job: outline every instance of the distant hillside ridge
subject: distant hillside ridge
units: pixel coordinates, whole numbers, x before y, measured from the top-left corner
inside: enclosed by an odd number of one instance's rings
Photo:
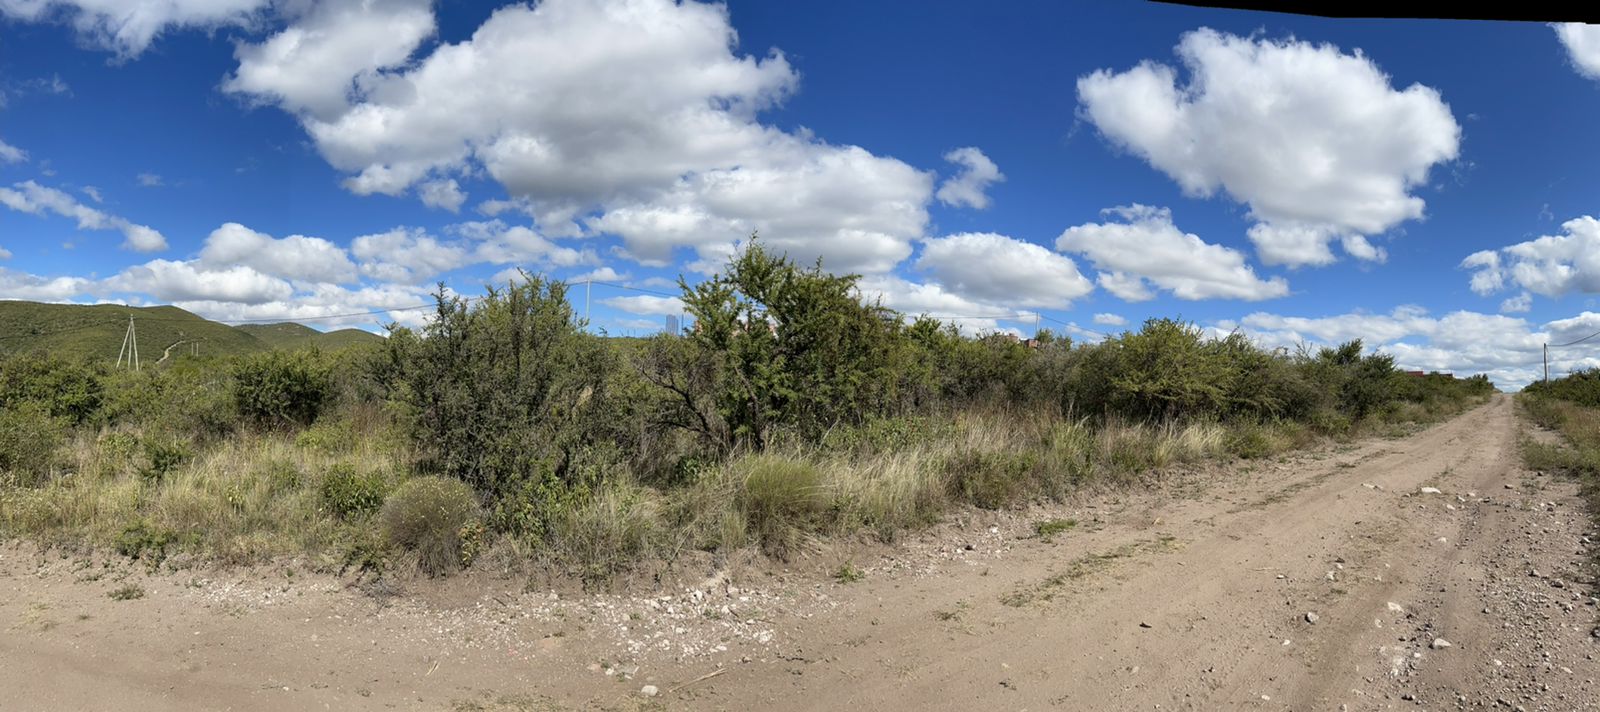
[[[168,353],[199,353],[207,356],[248,354],[277,348],[295,349],[313,346],[326,350],[336,350],[355,345],[380,343],[383,337],[355,329],[321,332],[297,323],[257,324],[236,327],[213,321],[174,306],[135,307],[109,304],[93,305],[55,304],[0,299],[0,357],[21,353],[44,352],[58,357],[116,360],[125,340],[130,315],[133,319],[141,363],[156,364]]]

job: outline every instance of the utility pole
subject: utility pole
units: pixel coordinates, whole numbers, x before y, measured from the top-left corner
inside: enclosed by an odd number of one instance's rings
[[[125,337],[117,361],[117,367],[121,367],[125,358],[130,367],[137,371],[140,367],[137,346],[137,339],[133,316],[130,314],[128,328],[125,333]]]
[[[1544,375],[1544,382],[1548,383],[1549,379],[1548,354],[1548,343],[1546,342],[1543,347]]]
[[[592,280],[586,280],[585,283],[586,288],[585,293],[585,329],[588,329],[590,318],[590,310],[592,283]]]

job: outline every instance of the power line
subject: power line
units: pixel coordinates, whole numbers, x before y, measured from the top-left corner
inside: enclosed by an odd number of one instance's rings
[[[573,284],[589,284],[609,286],[621,289],[670,298],[677,298],[682,295],[636,287],[620,283],[595,280],[584,280]]]
[[[1570,342],[1559,344],[1548,344],[1549,347],[1556,348],[1571,346],[1585,342],[1600,336],[1600,331]]]

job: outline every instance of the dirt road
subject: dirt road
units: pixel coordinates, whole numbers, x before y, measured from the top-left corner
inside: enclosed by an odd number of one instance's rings
[[[1572,484],[1521,470],[1516,453],[1520,424],[1509,396],[1460,417],[1401,439],[1381,439],[1165,480],[1147,492],[1092,498],[1052,510],[968,516],[896,547],[821,553],[808,572],[744,571],[669,591],[597,596],[532,591],[486,576],[420,587],[409,597],[379,600],[332,578],[264,572],[147,574],[128,564],[84,561],[14,546],[0,550],[0,710],[67,709],[905,709],[1263,709],[1595,709],[1600,703],[1596,610],[1583,569],[1592,532]],[[863,557],[861,581],[841,584],[818,574],[848,557]],[[1035,521],[1070,516],[1078,525],[1047,540],[1032,535]]]

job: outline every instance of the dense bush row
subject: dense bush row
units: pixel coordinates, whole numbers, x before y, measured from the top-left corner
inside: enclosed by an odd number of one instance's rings
[[[274,528],[310,549],[337,540],[357,559],[386,549],[413,550],[428,571],[445,570],[475,556],[486,533],[562,546],[597,572],[669,548],[720,549],[754,543],[781,557],[807,534],[865,526],[884,535],[927,521],[953,502],[996,508],[1032,498],[1059,496],[1098,476],[1120,477],[1173,462],[1226,455],[1260,457],[1320,436],[1345,437],[1370,424],[1422,419],[1455,410],[1493,391],[1486,378],[1415,377],[1397,371],[1388,355],[1365,353],[1360,341],[1318,350],[1267,351],[1238,334],[1213,339],[1195,326],[1163,318],[1099,343],[1083,344],[1045,332],[1032,344],[1002,334],[971,338],[933,319],[911,319],[859,298],[855,281],[771,255],[754,243],[734,258],[721,276],[681,289],[696,326],[684,335],[620,340],[587,333],[567,301],[565,285],[531,275],[472,302],[440,293],[434,317],[420,331],[397,327],[382,347],[330,354],[282,351],[227,361],[187,359],[139,373],[27,354],[0,362],[0,469],[8,483],[0,500],[0,524],[17,530],[70,529],[84,517],[107,536],[180,543],[234,531],[231,547],[271,552],[276,545],[247,535]]]
[[[1600,369],[1589,369],[1577,371],[1559,379],[1545,381],[1536,381],[1525,387],[1524,394],[1536,397],[1548,397],[1571,402],[1585,407],[1600,407]]]

